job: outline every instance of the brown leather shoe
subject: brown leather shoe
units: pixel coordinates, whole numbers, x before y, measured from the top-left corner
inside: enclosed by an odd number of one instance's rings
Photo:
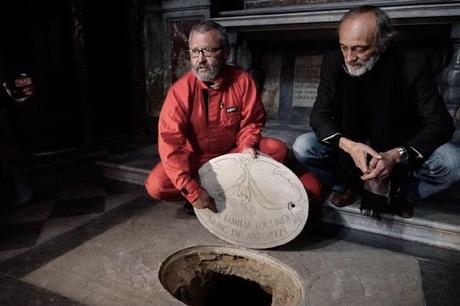
[[[352,204],[355,200],[356,196],[350,189],[346,189],[345,192],[341,193],[337,192],[333,192],[331,198],[331,203],[335,206],[340,207],[344,207]]]

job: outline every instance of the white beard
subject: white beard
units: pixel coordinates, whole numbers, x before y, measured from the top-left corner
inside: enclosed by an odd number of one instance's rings
[[[198,65],[194,66],[192,64],[192,71],[195,76],[200,80],[206,82],[208,82],[214,80],[218,75],[221,71],[223,65],[213,66],[206,64],[202,65]],[[205,72],[200,71],[200,67],[204,67],[208,70]]]
[[[358,77],[361,76],[372,69],[380,57],[380,54],[376,54],[367,60],[368,61],[357,60],[358,66],[353,66],[347,63],[345,63],[346,69],[345,69],[348,74],[354,77]]]

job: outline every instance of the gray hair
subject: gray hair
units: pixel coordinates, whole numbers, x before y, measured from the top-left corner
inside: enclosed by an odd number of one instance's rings
[[[344,21],[350,18],[355,17],[362,14],[371,12],[375,15],[376,19],[377,26],[376,41],[377,47],[380,52],[384,52],[389,45],[396,39],[397,34],[396,30],[392,27],[391,21],[388,15],[384,11],[377,7],[370,5],[362,5],[364,6],[359,6],[348,11],[341,19],[339,26],[340,27]]]
[[[208,20],[204,20],[194,25],[191,30],[189,36],[189,41],[191,36],[192,32],[197,32],[202,33],[210,31],[214,31],[218,32],[220,38],[221,46],[225,48],[229,46],[229,42],[228,35],[224,27],[221,25],[215,22]]]

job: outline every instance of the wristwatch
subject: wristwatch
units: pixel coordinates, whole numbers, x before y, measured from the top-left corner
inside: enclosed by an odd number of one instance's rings
[[[409,154],[407,150],[403,147],[398,147],[398,151],[401,164],[402,163],[407,163],[409,160]]]

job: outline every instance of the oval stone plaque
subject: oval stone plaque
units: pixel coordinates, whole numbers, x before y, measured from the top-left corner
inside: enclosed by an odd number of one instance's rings
[[[282,164],[268,157],[259,155],[255,158],[251,158],[248,154],[233,153],[214,158],[202,166],[199,170],[201,185],[215,200],[218,213],[214,213],[208,209],[194,209],[199,221],[212,233],[223,240],[236,245],[257,249],[270,248],[284,244],[295,238],[302,230],[305,225],[308,215],[308,197],[303,185],[293,172]]]

